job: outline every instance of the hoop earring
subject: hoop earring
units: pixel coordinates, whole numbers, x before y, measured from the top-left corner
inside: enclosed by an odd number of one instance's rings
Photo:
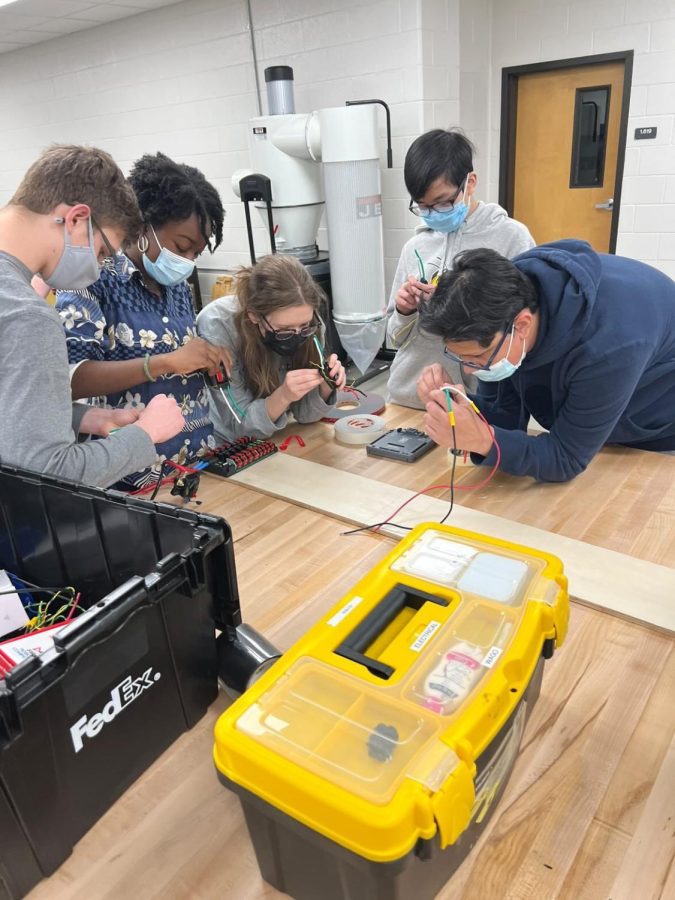
[[[137,247],[140,253],[146,253],[149,247],[149,243],[146,233],[139,236],[137,243]]]

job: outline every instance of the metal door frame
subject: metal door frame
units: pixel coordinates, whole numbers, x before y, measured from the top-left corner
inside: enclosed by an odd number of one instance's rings
[[[617,155],[616,176],[613,194],[613,205],[609,244],[609,253],[615,253],[617,239],[625,154],[634,51],[627,50],[617,52],[541,62],[531,64],[502,68],[499,180],[499,202],[512,217],[515,176],[516,119],[517,109],[518,81],[520,76],[559,69],[573,68],[619,61],[624,63],[624,77],[619,128],[619,143]]]

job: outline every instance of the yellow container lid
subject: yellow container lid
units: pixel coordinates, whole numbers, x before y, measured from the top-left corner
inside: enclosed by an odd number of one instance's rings
[[[442,847],[454,843],[476,815],[475,761],[497,736],[511,718],[538,664],[545,639],[561,643],[567,629],[568,599],[561,561],[538,551],[445,526],[419,525],[217,721],[214,755],[217,768],[227,778],[339,844],[367,858],[379,861],[396,860],[413,848],[417,840],[439,834]]]

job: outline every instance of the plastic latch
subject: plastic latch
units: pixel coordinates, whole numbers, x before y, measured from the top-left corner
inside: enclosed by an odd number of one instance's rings
[[[4,749],[7,746],[22,733],[22,728],[16,698],[4,681],[0,681],[0,749]]]
[[[442,741],[437,740],[430,743],[411,768],[406,773],[407,777],[424,785],[433,792],[441,789],[448,778],[460,762],[459,758],[453,749]]]
[[[445,849],[448,845],[454,844],[470,823],[471,813],[475,799],[475,792],[473,779],[470,771],[466,764],[460,761],[442,787],[433,794],[431,801],[433,814],[438,827],[441,849]]]

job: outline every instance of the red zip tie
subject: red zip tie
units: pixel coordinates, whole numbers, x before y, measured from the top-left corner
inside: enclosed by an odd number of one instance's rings
[[[290,444],[293,440],[297,441],[298,445],[303,448],[306,446],[304,441],[298,434],[293,434],[288,436],[279,447],[279,451],[283,451],[287,450]]]

